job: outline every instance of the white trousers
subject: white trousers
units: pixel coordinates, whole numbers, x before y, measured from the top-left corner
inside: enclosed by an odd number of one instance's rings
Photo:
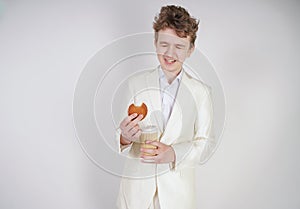
[[[157,189],[153,198],[153,200],[149,208],[150,209],[162,209],[160,207],[158,195]]]

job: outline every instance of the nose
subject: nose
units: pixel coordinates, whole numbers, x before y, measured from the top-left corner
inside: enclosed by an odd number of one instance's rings
[[[165,54],[165,55],[169,57],[174,58],[176,57],[176,51],[174,46],[170,45],[171,46],[168,46],[166,51]]]

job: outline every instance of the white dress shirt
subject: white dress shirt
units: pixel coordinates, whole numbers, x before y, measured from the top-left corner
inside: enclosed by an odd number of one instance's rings
[[[182,70],[172,82],[173,83],[169,84],[164,72],[163,71],[160,66],[159,71],[159,79],[161,95],[161,99],[162,111],[164,120],[163,127],[165,129],[167,123],[170,117],[175,100],[178,90],[182,76]]]

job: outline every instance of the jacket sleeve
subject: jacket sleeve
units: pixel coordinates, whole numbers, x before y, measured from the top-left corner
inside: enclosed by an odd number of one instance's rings
[[[181,167],[186,167],[184,166],[193,167],[198,164],[202,164],[206,162],[210,158],[214,151],[216,147],[217,143],[215,138],[213,134],[213,106],[210,88],[209,90],[207,86],[206,92],[197,106],[198,106],[197,116],[194,125],[194,136],[192,140],[184,142],[177,144],[173,144],[172,146],[175,152],[176,158],[175,163],[171,163],[170,166],[171,170],[175,170]]]

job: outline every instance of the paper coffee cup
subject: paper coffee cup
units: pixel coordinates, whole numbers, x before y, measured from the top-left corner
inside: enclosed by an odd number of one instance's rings
[[[144,148],[156,149],[158,147],[148,144],[144,143],[147,141],[158,141],[158,130],[156,126],[150,125],[152,126],[148,126],[141,128],[141,132],[142,132],[140,137],[141,147]],[[150,155],[152,154],[145,153],[145,155]]]

